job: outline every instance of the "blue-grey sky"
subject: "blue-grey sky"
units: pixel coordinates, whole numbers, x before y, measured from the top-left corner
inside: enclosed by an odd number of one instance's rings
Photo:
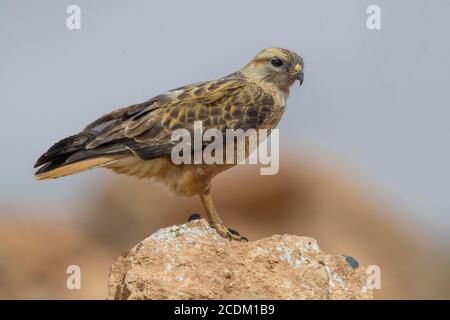
[[[84,186],[98,175],[81,175],[40,185],[32,180],[32,166],[37,157],[56,140],[77,132],[93,119],[116,108],[143,101],[161,92],[181,85],[220,77],[238,69],[265,46],[282,46],[302,54],[306,62],[305,82],[302,88],[293,88],[286,114],[280,125],[281,144],[301,150],[303,145],[313,146],[341,157],[363,169],[374,182],[386,189],[391,196],[415,212],[416,217],[445,234],[450,224],[450,152],[449,148],[450,128],[450,44],[448,40],[450,27],[450,1],[363,1],[359,0],[257,1],[112,1],[108,0],[36,1],[0,0],[0,26],[1,158],[0,201],[7,204],[26,199],[29,206],[42,201],[76,202]],[[366,9],[371,3],[381,7],[381,30],[371,31],[366,28]],[[81,7],[81,30],[70,31],[66,27],[66,9],[71,3]]]

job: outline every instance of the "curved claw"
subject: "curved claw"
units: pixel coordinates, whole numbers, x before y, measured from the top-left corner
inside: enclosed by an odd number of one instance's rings
[[[201,215],[197,213],[194,213],[190,215],[187,221],[189,222],[192,221],[201,219]]]
[[[236,237],[240,238],[239,239],[239,241],[247,241],[248,243],[248,238],[244,236],[240,236],[242,235],[236,230],[231,228],[227,228],[229,232],[230,233]]]
[[[245,241],[248,242],[249,241],[247,237],[243,236],[241,236],[241,241]]]
[[[240,235],[236,230],[230,229],[221,224],[217,224],[215,225],[211,225],[211,227],[215,229],[219,235],[231,241],[231,240],[238,241],[247,240],[248,242],[247,238],[240,236]]]
[[[231,228],[227,228],[230,233],[238,236],[241,236],[239,232],[238,231]]]

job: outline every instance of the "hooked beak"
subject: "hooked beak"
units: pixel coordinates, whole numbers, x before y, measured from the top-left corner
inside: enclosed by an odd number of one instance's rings
[[[304,78],[304,74],[305,73],[301,72],[297,74],[296,79],[299,80],[300,86],[302,85]]]

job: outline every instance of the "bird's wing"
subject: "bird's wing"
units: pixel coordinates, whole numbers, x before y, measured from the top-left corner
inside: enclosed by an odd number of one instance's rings
[[[271,95],[260,88],[244,79],[223,79],[189,86],[171,91],[166,97],[159,100],[149,107],[142,110],[126,121],[117,126],[104,131],[91,143],[86,146],[89,148],[96,147],[106,142],[122,139],[130,139],[124,144],[140,157],[147,160],[163,156],[169,156],[172,148],[177,143],[171,140],[171,134],[176,129],[187,129],[192,135],[194,128],[194,121],[201,121],[204,130],[215,128],[225,133],[225,129],[244,129],[255,128],[274,112],[274,101]]]
[[[244,79],[222,79],[187,86],[172,90],[141,104],[130,106],[110,113],[89,124],[80,134],[64,139],[56,144],[39,159],[36,166],[56,160],[58,166],[104,155],[112,155],[131,151],[141,158],[147,160],[170,155],[172,148],[176,143],[170,140],[173,130],[183,128],[193,132],[194,121],[202,121],[204,130],[215,128],[223,132],[227,129],[247,129],[256,127],[274,112],[274,98],[258,86]]]

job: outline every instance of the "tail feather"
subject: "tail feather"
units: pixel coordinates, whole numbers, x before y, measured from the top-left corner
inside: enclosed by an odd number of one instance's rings
[[[88,159],[72,163],[63,165],[55,164],[52,162],[47,165],[54,165],[46,167],[46,165],[38,170],[34,176],[36,180],[41,180],[57,178],[69,175],[83,171],[89,169],[105,166],[111,164],[118,159],[111,157],[98,157],[94,158]]]
[[[114,143],[107,144],[91,149],[86,149],[86,145],[93,137],[88,133],[83,132],[63,139],[55,144],[37,160],[35,167],[40,167],[35,174],[35,179],[39,180],[56,178],[69,175],[89,169],[110,164],[114,162],[125,152],[130,152],[122,145]]]
[[[64,155],[68,155],[72,153],[81,149],[89,139],[89,135],[83,132],[78,134],[65,138],[56,143],[46,152],[38,159],[34,166],[35,168],[40,166],[44,164],[57,159]]]

